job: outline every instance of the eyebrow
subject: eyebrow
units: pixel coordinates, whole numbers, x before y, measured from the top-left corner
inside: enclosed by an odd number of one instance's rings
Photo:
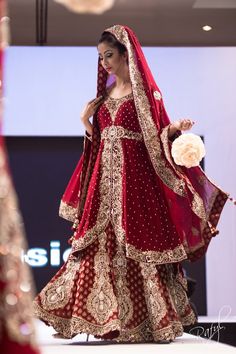
[[[104,54],[105,54],[110,51],[112,51],[112,49],[109,49],[105,51]],[[103,54],[99,53],[97,54],[101,55]]]

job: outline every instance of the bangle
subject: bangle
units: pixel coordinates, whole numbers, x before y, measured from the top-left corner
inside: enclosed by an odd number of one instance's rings
[[[85,137],[87,137],[91,142],[92,140],[92,136],[88,136],[86,131],[85,133]]]

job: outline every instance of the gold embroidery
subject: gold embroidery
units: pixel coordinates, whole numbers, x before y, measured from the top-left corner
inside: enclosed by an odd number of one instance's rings
[[[128,257],[140,262],[145,262],[149,263],[162,264],[174,262],[178,262],[182,260],[187,259],[187,255],[184,246],[182,245],[177,246],[175,249],[171,249],[163,251],[143,251],[138,249],[134,246],[130,244],[126,244],[126,253]]]
[[[139,141],[143,140],[142,134],[138,132],[134,132],[130,130],[123,128],[125,127],[112,125],[112,126],[107,127],[102,131],[101,135],[101,139],[112,139],[110,140],[124,138],[139,140]]]
[[[149,319],[145,319],[143,322],[136,327],[132,329],[124,328],[121,329],[119,337],[114,340],[117,342],[138,342],[142,341],[149,342],[153,342],[152,330],[151,327]]]
[[[78,209],[71,206],[65,202],[61,201],[59,211],[59,216],[69,221],[75,222],[74,221],[77,215]]]
[[[94,335],[103,335],[111,331],[120,330],[120,320],[110,320],[107,324],[99,325],[91,323],[82,318],[78,317],[73,317],[69,319],[64,318],[51,314],[45,310],[36,303],[34,303],[34,312],[37,317],[45,321],[51,325],[57,332],[61,334],[66,338],[71,338],[79,333],[88,333]]]
[[[184,315],[181,319],[182,324],[185,326],[187,326],[197,323],[197,319],[192,309],[191,311],[188,315]]]
[[[191,184],[187,182],[188,187],[192,193],[193,194],[192,207],[193,212],[194,212],[197,216],[205,221],[207,219],[205,210],[203,201],[201,197],[199,195],[194,189]]]
[[[156,341],[165,340],[174,340],[175,338],[183,335],[183,327],[181,323],[182,322],[173,321],[169,326],[162,328],[159,330],[154,331],[154,338]]]
[[[157,269],[155,265],[146,263],[140,262],[142,277],[143,275],[143,282],[145,297],[152,329],[155,330],[161,320],[166,314],[167,310],[165,301],[161,294],[161,291],[158,284],[157,273]]]
[[[43,306],[46,310],[52,310],[62,308],[68,303],[71,295],[71,290],[75,277],[76,272],[78,272],[80,265],[80,259],[70,254],[68,261],[66,265],[66,270],[58,278],[47,284],[40,294],[41,301]]]
[[[73,241],[73,245],[72,246],[73,252],[81,249],[93,242],[100,233],[102,233],[108,224],[109,220],[111,220],[114,228],[115,233],[120,243],[124,243],[125,237],[125,232],[122,226],[122,175],[123,159],[122,144],[120,139],[104,139],[104,145],[101,160],[101,170],[102,172],[99,189],[100,193],[100,204],[97,217],[96,225],[86,232],[85,236]]]
[[[41,308],[38,304],[34,304],[34,310],[36,315],[51,325],[57,332],[62,334],[66,338],[71,338],[75,335],[79,333],[88,333],[97,336],[101,336],[111,331],[120,330],[121,335],[113,341],[120,342],[124,341],[133,342],[153,342],[153,335],[157,340],[168,339],[172,339],[183,334],[183,328],[181,323],[176,321],[171,322],[171,325],[152,332],[149,320],[148,319],[144,321],[138,326],[132,329],[126,329],[128,328],[120,329],[120,320],[111,320],[106,324],[100,325],[96,325],[91,323],[87,321],[82,318],[76,317],[70,318],[72,319],[67,319],[53,315]],[[188,317],[188,323],[186,317],[186,324],[194,323],[192,312]]]
[[[173,265],[171,264],[167,264],[166,267],[168,275],[168,283],[172,299],[172,303],[177,312],[184,324],[185,325],[187,325],[192,324],[196,322],[196,317],[193,312],[193,311],[190,307],[186,292],[187,290],[187,283],[186,279],[178,272],[175,276],[174,274]],[[186,309],[189,308],[190,312],[187,316],[186,314]]]
[[[106,234],[104,231],[99,237],[99,249],[97,254],[95,255],[94,262],[95,278],[92,290],[87,299],[87,303],[86,304],[88,312],[101,324],[105,323],[117,308],[117,303],[116,298],[114,294],[112,285],[109,274],[110,271],[109,266],[109,257],[106,250]]]
[[[117,99],[112,97],[108,96],[105,102],[104,101],[105,105],[109,111],[113,124],[114,123],[116,116],[117,113],[122,104],[126,101],[130,100],[133,96],[133,94],[131,93],[123,97]]]
[[[127,259],[125,255],[125,251],[121,244],[117,243],[118,250],[113,260],[113,265],[115,277],[115,285],[117,293],[117,298],[119,306],[119,317],[122,322],[122,326],[128,323],[128,321],[132,318],[133,314],[133,305],[131,299],[126,277],[127,273]]]
[[[122,145],[121,140],[114,140],[108,145],[110,149],[110,154],[107,156],[110,156],[110,161],[111,165],[110,170],[110,200],[111,210],[110,208],[111,215],[111,219],[116,236],[119,242],[123,244],[125,243],[125,231],[122,226],[122,214],[123,216],[122,207],[122,176],[123,160],[123,156]]]
[[[162,96],[160,92],[158,91],[154,91],[153,95],[156,100],[161,100],[162,98]]]

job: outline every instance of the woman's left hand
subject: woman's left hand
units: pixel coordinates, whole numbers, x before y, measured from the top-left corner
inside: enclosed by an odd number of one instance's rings
[[[172,123],[172,124],[177,130],[181,130],[183,131],[191,129],[192,127],[195,123],[196,122],[190,119],[181,119],[179,120],[178,120]]]

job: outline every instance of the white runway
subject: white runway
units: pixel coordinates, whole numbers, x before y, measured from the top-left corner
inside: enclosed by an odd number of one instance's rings
[[[96,354],[120,354],[121,350],[125,353],[134,354],[158,354],[166,353],[183,354],[213,354],[236,353],[236,348],[234,347],[223,344],[213,341],[194,336],[189,334],[185,334],[181,337],[176,339],[173,343],[169,344],[118,344],[97,340],[90,336],[88,343],[86,340],[86,335],[78,335],[72,339],[62,339],[54,338],[53,335],[56,332],[50,327],[48,327],[40,321],[36,320],[36,327],[38,336],[38,340],[42,354],[80,354],[78,353],[89,354],[91,353]]]

